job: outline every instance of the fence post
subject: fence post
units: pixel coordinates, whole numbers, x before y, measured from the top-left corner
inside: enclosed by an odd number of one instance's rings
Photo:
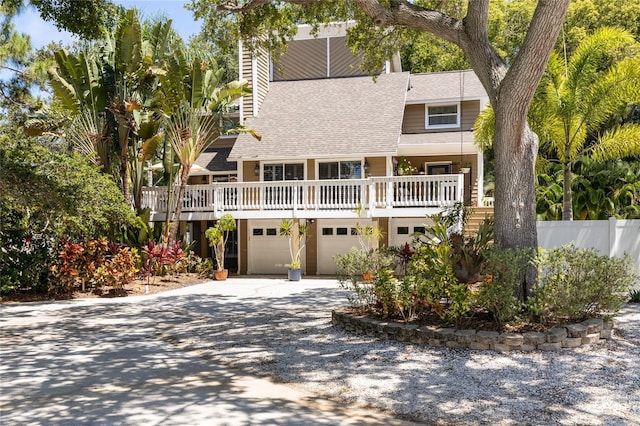
[[[609,257],[613,257],[613,250],[616,244],[616,231],[617,219],[614,217],[610,217],[608,221],[609,228],[608,239],[608,248],[609,254],[608,252]]]

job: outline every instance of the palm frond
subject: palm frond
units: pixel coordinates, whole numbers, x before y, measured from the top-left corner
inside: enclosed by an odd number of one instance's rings
[[[103,155],[109,155],[104,146],[103,133],[105,124],[104,120],[99,118],[87,110],[85,110],[75,118],[70,125],[65,133],[65,137],[70,145],[74,150],[83,154],[97,165],[105,165],[107,162]]]
[[[640,125],[636,124],[625,124],[608,131],[600,137],[596,143],[590,149],[592,158],[597,161],[603,161],[611,159],[623,158],[627,156],[640,155]]]
[[[590,86],[585,89],[585,94],[583,98],[583,112],[584,120],[589,130],[596,129],[611,116],[616,114],[621,106],[640,104],[640,58],[634,57],[628,57],[613,65],[609,70]]]
[[[474,144],[483,151],[484,151],[492,147],[495,130],[495,115],[491,105],[487,105],[478,115],[474,124],[473,130],[474,140]]]
[[[592,85],[598,78],[603,65],[607,63],[607,58],[611,58],[623,52],[628,47],[635,43],[633,35],[627,31],[619,28],[609,27],[602,27],[597,30],[590,36],[582,40],[571,57],[569,61],[567,73],[567,86],[571,92],[578,92]]]
[[[206,113],[200,108],[193,108],[184,102],[179,111],[167,120],[167,136],[176,155],[183,169],[189,169],[195,162],[202,152],[220,137],[219,121],[211,115]]]

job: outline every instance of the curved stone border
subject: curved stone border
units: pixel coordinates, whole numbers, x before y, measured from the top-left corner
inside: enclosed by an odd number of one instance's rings
[[[348,308],[332,310],[332,323],[348,331],[382,339],[455,348],[467,348],[475,350],[492,350],[501,352],[515,350],[527,351],[538,350],[547,351],[595,344],[602,340],[611,339],[619,321],[613,319],[606,321],[599,319],[590,319],[583,322],[550,329],[545,333],[537,332],[513,333],[466,329],[441,328],[436,326],[421,326],[382,320],[352,313]]]

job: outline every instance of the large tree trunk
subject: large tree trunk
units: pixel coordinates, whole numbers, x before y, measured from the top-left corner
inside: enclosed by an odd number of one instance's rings
[[[496,112],[496,131],[494,140],[495,170],[495,213],[494,217],[495,241],[499,247],[519,249],[528,248],[537,248],[537,230],[535,210],[535,161],[538,149],[538,138],[527,125],[523,130],[513,123],[508,105],[501,105],[500,110]],[[536,280],[536,272],[534,268],[528,268],[522,287],[517,294],[523,299],[527,297]]]

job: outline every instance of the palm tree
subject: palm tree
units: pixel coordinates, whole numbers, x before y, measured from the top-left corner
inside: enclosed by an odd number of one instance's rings
[[[202,152],[219,139],[223,133],[248,132],[259,138],[258,134],[241,126],[225,130],[224,115],[238,98],[251,93],[247,81],[236,81],[221,85],[221,79],[225,70],[217,67],[215,60],[204,61],[196,56],[190,61],[184,51],[178,51],[169,62],[168,72],[160,78],[162,90],[162,109],[166,115],[166,133],[174,154],[180,165],[177,181],[177,194],[172,199],[171,223],[164,232],[165,238],[169,244],[175,241],[182,208],[182,201],[188,180],[190,170]]]
[[[55,53],[57,68],[50,71],[50,81],[57,99],[74,117],[66,134],[77,149],[86,153],[94,152],[93,159],[101,165],[106,173],[113,173],[118,179],[127,203],[133,204],[139,212],[142,175],[141,163],[137,155],[144,141],[155,136],[159,132],[160,117],[154,114],[156,106],[155,97],[158,91],[158,75],[163,74],[167,58],[181,42],[171,27],[171,21],[159,22],[143,27],[136,11],[132,9],[123,14],[118,21],[114,33],[85,48],[76,56],[62,50]]]
[[[602,131],[613,118],[623,115],[635,104],[640,103],[640,60],[637,56],[638,46],[631,33],[620,29],[604,27],[582,41],[567,62],[556,51],[552,55],[529,112],[530,127],[539,135],[541,148],[552,153],[563,166],[563,220],[573,220],[572,191],[573,167],[579,156],[589,156],[597,162],[640,154],[640,125],[633,123],[618,124]],[[482,147],[491,142],[493,135],[493,112],[487,107],[476,121],[476,140]]]

